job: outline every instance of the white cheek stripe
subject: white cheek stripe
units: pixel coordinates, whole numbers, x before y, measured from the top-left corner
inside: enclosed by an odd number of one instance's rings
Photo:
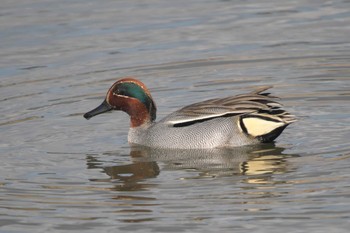
[[[132,99],[132,97],[130,97],[122,95],[117,94],[113,92],[112,91],[112,95],[115,96],[126,99]],[[106,96],[106,100],[108,104],[112,106],[109,101],[108,95],[109,96],[110,95],[110,91],[109,91]]]
[[[277,122],[265,120],[260,118],[248,117],[242,119],[244,125],[247,130],[248,134],[249,134],[255,137],[260,136],[267,134],[280,127],[286,124],[282,122]]]
[[[133,99],[133,98],[128,96],[122,95],[117,94],[113,92],[112,94],[113,96],[117,96],[123,98],[129,99]]]

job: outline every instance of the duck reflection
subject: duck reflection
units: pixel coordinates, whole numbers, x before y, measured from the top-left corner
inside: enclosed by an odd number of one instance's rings
[[[265,145],[241,147],[226,149],[186,150],[164,149],[158,149],[136,146],[131,147],[130,155],[132,164],[103,167],[104,171],[110,178],[122,181],[123,185],[116,189],[121,190],[139,190],[148,185],[142,181],[159,176],[160,171],[159,165],[164,170],[185,170],[196,171],[194,178],[227,176],[240,175],[248,175],[248,182],[262,182],[269,179],[268,174],[275,174],[284,173],[291,169],[288,163],[288,158],[297,155],[283,154],[285,148],[277,147],[273,144],[263,144]],[[193,172],[191,174],[193,179]]]
[[[296,156],[283,154],[285,148],[273,146],[275,144],[263,144],[265,145],[254,146],[250,146],[234,148],[197,150],[179,150],[159,149],[139,147],[132,147],[132,150],[130,154],[134,163],[146,162],[152,161],[163,164],[163,170],[176,170],[181,169],[198,171],[200,176],[208,176],[212,177],[238,175],[257,175],[268,174],[285,173],[288,169],[287,157]]]
[[[121,185],[115,186],[115,190],[122,191],[133,191],[142,190],[147,188],[152,185],[144,183],[141,183],[141,181],[158,176],[159,172],[159,168],[156,162],[153,161],[149,162],[138,162],[126,165],[112,166],[104,168],[104,172],[113,179],[121,180],[124,183]]]

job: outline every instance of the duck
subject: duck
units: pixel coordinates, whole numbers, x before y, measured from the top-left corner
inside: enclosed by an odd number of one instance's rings
[[[123,111],[130,116],[130,128],[128,134],[128,142],[132,145],[146,146],[152,148],[185,149],[198,149],[229,148],[256,144],[273,142],[284,130],[288,125],[296,121],[296,117],[283,109],[281,104],[277,101],[278,97],[272,96],[265,91],[271,88],[271,86],[264,86],[256,88],[251,92],[227,97],[210,99],[188,105],[168,115],[156,123],[156,116],[157,108],[149,90],[144,83],[133,77],[125,77],[115,82],[109,89],[103,102],[99,106],[84,114],[84,118],[89,119],[97,115],[115,110]]]

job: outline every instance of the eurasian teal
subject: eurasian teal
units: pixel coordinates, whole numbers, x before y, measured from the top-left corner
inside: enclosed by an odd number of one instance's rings
[[[269,93],[262,93],[271,87],[261,87],[249,93],[223,98],[216,98],[193,104],[187,106],[170,114],[158,122],[155,122],[156,116],[156,105],[147,87],[141,81],[128,77],[115,82],[108,91],[105,99],[102,104],[84,115],[85,119],[113,110],[121,110],[127,113],[130,117],[130,128],[128,136],[129,143],[147,146],[157,148],[177,148],[188,149],[233,147],[267,142],[271,142],[277,138],[288,125],[296,120],[294,116],[282,109],[282,105],[276,101],[276,97],[270,96]]]

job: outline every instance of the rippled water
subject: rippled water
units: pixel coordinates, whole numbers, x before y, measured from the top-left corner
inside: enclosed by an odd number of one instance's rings
[[[0,12],[0,99],[1,157],[0,180],[0,232],[61,232],[77,230],[89,232],[279,232],[347,232],[350,227],[350,175],[350,1],[344,1],[77,1],[2,1]],[[87,122],[81,115],[98,105],[113,82],[124,76],[136,76],[149,86],[158,107],[158,119],[187,104],[215,97],[222,97],[249,91],[256,86],[273,85],[272,93],[280,97],[286,109],[298,116],[299,121],[289,126],[273,145],[236,148],[229,150],[186,151],[178,150],[148,150],[144,148],[130,148],[127,142],[128,118],[124,113],[103,114]]]

